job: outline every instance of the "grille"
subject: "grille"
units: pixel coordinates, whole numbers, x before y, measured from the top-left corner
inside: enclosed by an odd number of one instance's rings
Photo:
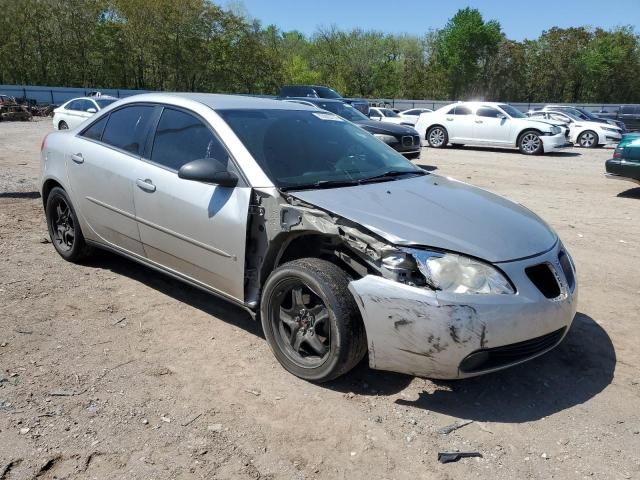
[[[565,251],[561,251],[558,257],[559,262],[564,274],[568,284],[571,290],[573,290],[575,286],[575,278],[571,262]]]
[[[479,350],[470,354],[461,362],[459,367],[462,372],[471,373],[503,367],[512,364],[520,362],[537,355],[553,347],[559,343],[565,332],[566,328],[564,327],[555,331],[545,335],[521,342],[493,348]]]
[[[552,299],[558,297],[561,293],[557,278],[551,269],[550,265],[546,263],[542,263],[525,269],[527,276],[546,298]]]

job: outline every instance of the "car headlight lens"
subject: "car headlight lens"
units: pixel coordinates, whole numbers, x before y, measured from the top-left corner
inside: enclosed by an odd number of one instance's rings
[[[553,126],[552,125],[551,130],[552,135],[555,135],[561,133],[562,130],[561,129],[559,126]]]
[[[398,143],[398,141],[395,137],[391,135],[381,134],[374,134],[374,136],[385,143],[390,145],[393,144]]]
[[[606,131],[615,133],[619,133],[619,130],[617,128],[605,127],[601,127],[601,129]]]
[[[438,290],[446,292],[472,294],[514,294],[515,290],[505,276],[491,265],[465,256],[449,253],[425,251],[411,249],[407,251],[415,258],[419,271],[423,274],[428,285]]]

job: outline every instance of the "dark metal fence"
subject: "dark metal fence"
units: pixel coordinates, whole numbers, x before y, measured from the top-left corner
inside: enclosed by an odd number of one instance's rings
[[[38,103],[55,104],[61,104],[73,98],[86,96],[93,91],[100,91],[102,94],[122,98],[137,94],[150,92],[145,90],[82,88],[35,86],[0,85],[0,94],[13,96],[19,99],[29,99],[34,100]],[[369,99],[372,103],[390,106],[402,110],[413,108],[429,108],[433,110],[453,102],[450,101],[433,100],[389,99]],[[568,104],[563,104],[583,107],[590,111],[605,111],[614,112],[618,110],[620,104],[606,104],[584,103]],[[531,103],[507,102],[524,112],[544,106],[544,103]],[[269,96],[260,95],[264,98]]]

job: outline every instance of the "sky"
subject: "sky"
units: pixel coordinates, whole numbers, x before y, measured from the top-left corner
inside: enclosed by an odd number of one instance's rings
[[[361,28],[378,30],[388,33],[403,33],[422,35],[431,29],[442,28],[459,8],[471,7],[479,9],[485,20],[498,20],[508,38],[518,41],[537,38],[543,31],[555,26],[561,27],[582,26],[602,27],[606,29],[623,25],[636,25],[640,20],[640,0],[611,0],[607,2],[592,0],[538,0],[532,1],[512,0],[314,0],[226,0],[232,4],[243,4],[250,16],[259,20],[264,24],[274,24],[282,30],[297,30],[310,35],[319,27],[336,26],[341,29]]]

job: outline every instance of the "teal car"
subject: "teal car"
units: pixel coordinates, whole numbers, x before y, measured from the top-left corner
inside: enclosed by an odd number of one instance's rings
[[[613,158],[607,160],[605,165],[606,173],[606,177],[610,179],[625,180],[640,184],[640,133],[629,133],[624,135],[614,151]]]

